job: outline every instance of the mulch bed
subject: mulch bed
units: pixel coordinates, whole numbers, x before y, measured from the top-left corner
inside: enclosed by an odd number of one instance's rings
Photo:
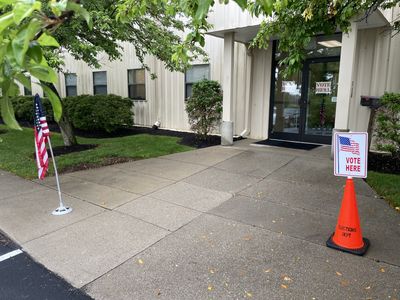
[[[74,132],[78,136],[89,138],[109,138],[129,136],[133,135],[144,134],[175,137],[181,138],[180,144],[196,148],[202,148],[219,145],[221,144],[221,137],[216,135],[209,135],[206,140],[200,140],[194,133],[190,132],[177,131],[162,129],[156,129],[145,127],[133,126],[135,127],[124,128],[112,133],[108,133],[103,131],[84,131],[75,129]],[[59,132],[58,124],[49,124],[50,131],[54,131]],[[237,138],[234,138],[234,141],[242,139],[241,137]]]
[[[374,152],[369,152],[368,157],[368,170],[386,173],[396,174],[400,174],[400,153],[394,154],[396,155],[391,155],[390,153]]]
[[[53,147],[53,152],[54,156],[56,156],[77,152],[83,151],[96,148],[99,145],[93,144],[77,144],[79,145],[68,146],[70,147],[63,146],[59,146]]]

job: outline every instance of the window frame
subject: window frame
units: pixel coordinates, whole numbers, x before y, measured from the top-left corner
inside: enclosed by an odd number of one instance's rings
[[[93,95],[107,95],[108,93],[107,75],[107,71],[94,71],[92,72],[93,74]],[[106,84],[96,84],[95,81],[95,74],[98,73],[105,73],[106,79]],[[96,87],[105,87],[106,94],[102,94],[96,93]]]
[[[189,97],[187,91],[187,87],[188,85],[192,85],[199,81],[192,82],[188,82],[187,77],[187,71],[186,69],[185,76],[185,86],[184,84],[185,90],[185,102]],[[195,64],[190,66],[190,68],[193,68],[199,66],[207,66],[208,68],[208,78],[202,78],[205,79],[210,80],[211,78],[211,68],[209,63],[207,64]]]
[[[64,74],[65,88],[65,93],[67,97],[70,96],[76,96],[78,95],[77,90],[77,74],[75,73],[66,73]],[[68,85],[67,82],[67,76],[69,75],[75,75],[76,79],[76,81],[75,85]],[[74,95],[69,95],[68,90],[69,87],[75,87],[76,90],[76,94]]]
[[[128,98],[129,98],[134,101],[147,101],[146,88],[146,69],[144,68],[135,68],[133,69],[128,69],[127,72],[128,93]],[[133,75],[135,75],[135,71],[140,71],[143,70],[144,74],[144,83],[129,83],[129,72],[132,71],[133,71]],[[134,98],[133,95],[130,94],[130,87],[133,86],[140,86],[143,85],[144,87],[144,97],[143,99],[139,98]],[[133,79],[135,79],[135,76],[133,76]]]

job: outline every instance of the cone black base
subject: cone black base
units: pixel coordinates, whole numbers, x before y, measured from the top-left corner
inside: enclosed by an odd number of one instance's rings
[[[363,246],[363,247],[357,249],[353,249],[345,248],[340,246],[335,243],[334,242],[332,238],[333,238],[334,232],[327,241],[326,243],[327,247],[335,249],[341,251],[357,255],[361,256],[365,254],[370,244],[369,240],[367,238],[363,238],[364,245]]]

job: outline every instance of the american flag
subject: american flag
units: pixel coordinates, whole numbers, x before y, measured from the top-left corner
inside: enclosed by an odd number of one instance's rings
[[[48,155],[46,147],[46,143],[49,135],[49,130],[44,110],[39,95],[36,94],[34,98],[34,108],[35,112],[34,121],[35,148],[37,166],[38,170],[38,178],[42,180],[45,176],[48,169],[49,162]]]
[[[359,144],[347,137],[345,137],[339,136],[340,147],[340,151],[350,152],[353,154],[360,155],[359,146]]]

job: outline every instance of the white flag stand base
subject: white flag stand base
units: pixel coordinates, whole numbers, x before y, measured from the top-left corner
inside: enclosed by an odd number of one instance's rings
[[[72,208],[70,207],[61,206],[57,208],[52,212],[52,215],[64,215],[69,213],[72,212]]]

